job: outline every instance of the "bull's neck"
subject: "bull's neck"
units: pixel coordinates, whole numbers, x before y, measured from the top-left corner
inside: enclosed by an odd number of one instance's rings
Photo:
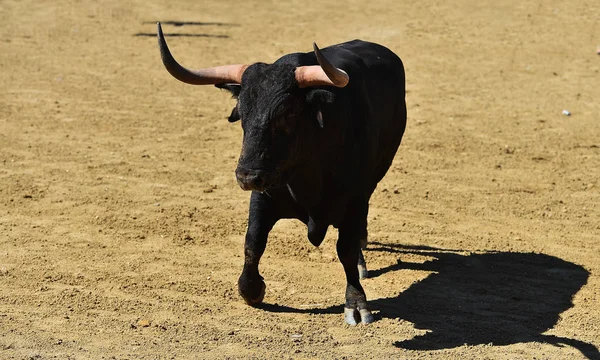
[[[294,172],[294,174],[287,185],[289,191],[295,201],[302,205],[305,209],[309,210],[318,206],[323,196],[323,189],[324,185],[323,180],[323,173],[319,163],[319,159],[313,156],[307,160]]]
[[[328,126],[309,137],[308,141],[304,144],[303,153],[308,155],[299,165],[287,185],[291,195],[313,218],[320,218],[327,222],[339,217],[340,207],[344,207],[345,202],[344,195],[344,175],[347,166],[346,162],[354,156],[347,148],[344,138],[346,123],[337,126],[332,121]]]

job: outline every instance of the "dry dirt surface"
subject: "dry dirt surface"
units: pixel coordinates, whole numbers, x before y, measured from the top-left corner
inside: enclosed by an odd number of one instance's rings
[[[561,1],[355,1],[232,1],[0,0],[0,359],[430,359],[600,359],[600,96],[600,1]],[[241,127],[225,120],[235,102],[228,94],[211,86],[196,87],[177,82],[162,67],[155,37],[156,21],[161,21],[175,57],[189,67],[273,61],[285,53],[310,50],[314,40],[322,47],[356,38],[385,44],[404,60],[407,77],[408,128],[390,171],[373,194],[369,219],[370,243],[365,255],[372,277],[362,282],[377,321],[369,325],[347,326],[342,319],[345,277],[335,253],[336,230],[331,228],[320,249],[309,244],[304,225],[292,220],[277,223],[260,266],[268,288],[262,308],[247,307],[237,293],[237,279],[241,271],[249,194],[236,185],[234,171],[241,145]]]

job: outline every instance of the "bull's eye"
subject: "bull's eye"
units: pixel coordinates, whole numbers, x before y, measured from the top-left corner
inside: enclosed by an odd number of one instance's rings
[[[280,131],[288,135],[292,133],[295,123],[295,115],[293,114],[287,114],[285,115],[279,116],[275,121],[275,127],[277,131]]]

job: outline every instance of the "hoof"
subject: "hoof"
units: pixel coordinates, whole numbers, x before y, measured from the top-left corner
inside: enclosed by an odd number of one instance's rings
[[[249,299],[251,298],[244,297],[244,295],[240,293],[240,294],[246,303],[248,305],[252,306],[256,306],[262,303],[263,300],[265,295],[266,286],[264,282],[261,282],[261,289],[259,295],[254,299]]]
[[[360,310],[349,308],[344,308],[344,319],[346,323],[353,326],[360,322],[364,324],[368,324],[374,322],[374,317],[368,309],[360,309]]]

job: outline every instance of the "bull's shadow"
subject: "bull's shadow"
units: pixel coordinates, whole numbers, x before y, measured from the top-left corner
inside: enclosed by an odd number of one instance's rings
[[[599,359],[598,349],[593,345],[574,339],[563,338],[543,334],[557,323],[561,313],[572,307],[572,298],[587,281],[589,273],[582,267],[546,254],[501,252],[490,252],[479,254],[462,255],[451,251],[431,251],[426,248],[415,249],[376,243],[372,250],[378,251],[419,254],[435,258],[422,264],[398,264],[387,269],[397,266],[433,271],[426,279],[413,285],[396,297],[380,299],[369,302],[374,309],[379,309],[382,317],[401,318],[414,323],[416,328],[429,331],[424,334],[408,340],[395,342],[396,347],[419,350],[430,350],[456,347],[465,344],[471,345],[484,344],[505,345],[534,341],[574,346],[589,358]]]
[[[417,350],[430,350],[454,348],[465,344],[472,345],[484,344],[505,345],[528,342],[545,342],[559,346],[566,345],[573,346],[590,359],[600,359],[600,354],[595,346],[576,339],[572,339],[542,334],[555,326],[561,313],[573,306],[572,298],[587,281],[589,273],[582,267],[549,255],[530,253],[492,252],[464,255],[457,251],[420,247],[408,247],[377,243],[369,243],[370,251],[380,251],[428,256],[435,258],[422,264],[400,262],[382,269],[369,272],[371,277],[376,277],[388,272],[400,269],[409,269],[433,271],[428,277],[395,296],[369,301],[371,308],[379,311],[379,318],[399,318],[412,322],[416,328],[428,331],[414,338],[395,342],[396,347]],[[341,310],[341,306],[328,309],[303,309],[297,311],[306,312],[326,313]],[[272,311],[293,311],[297,309],[271,307],[266,308]]]

